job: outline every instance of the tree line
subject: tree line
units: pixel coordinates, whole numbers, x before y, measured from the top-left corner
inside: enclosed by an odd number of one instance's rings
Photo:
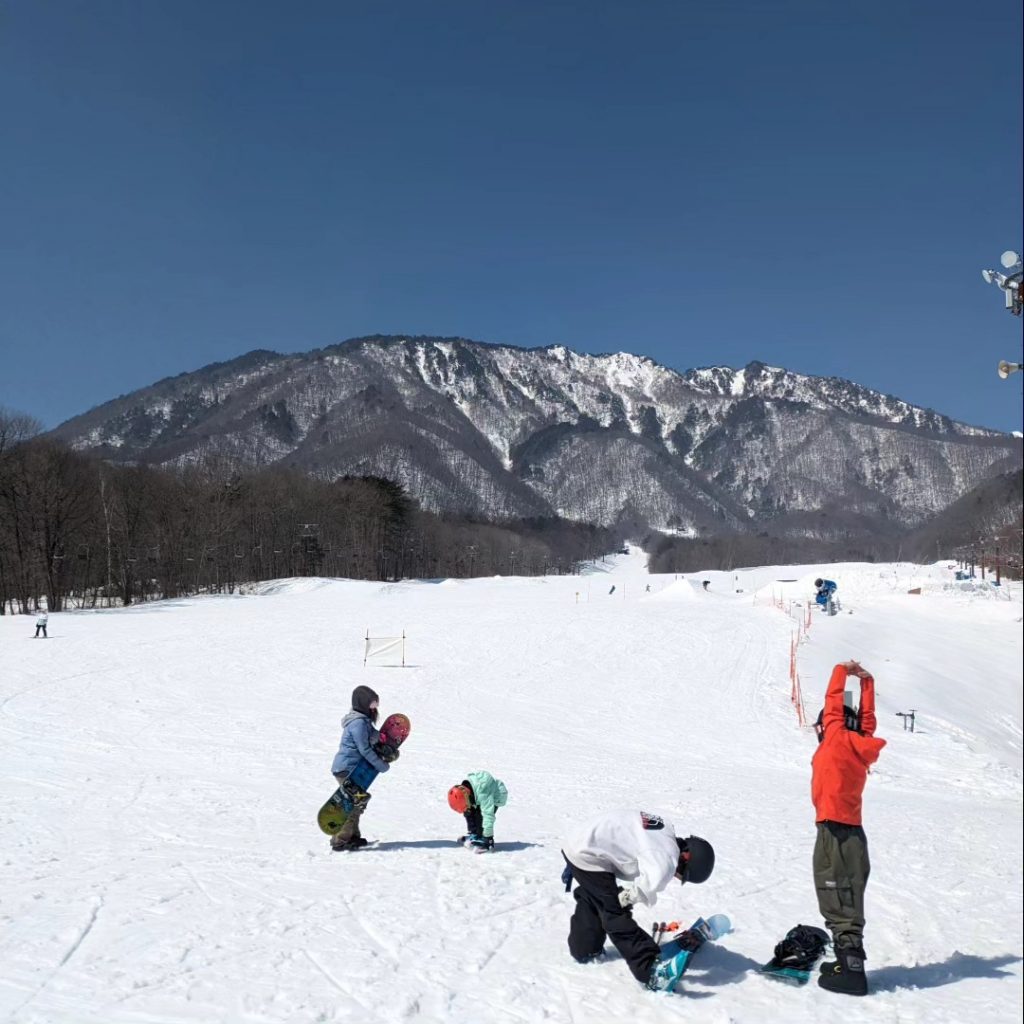
[[[1024,517],[1022,513],[1022,486],[1024,474],[1019,470],[990,479],[927,522],[911,529],[894,529],[888,534],[858,526],[854,519],[841,520],[841,528],[823,536],[806,533],[773,533],[768,530],[746,533],[726,532],[711,536],[692,538],[650,533],[642,541],[649,554],[648,567],[651,573],[688,573],[704,570],[728,570],[759,565],[825,564],[846,561],[883,562],[913,561],[925,564],[943,559],[957,559],[964,563],[984,565],[991,571],[998,565],[1000,576],[1020,580],[1024,571]]]
[[[344,477],[327,483],[283,466],[244,471],[218,459],[176,468],[112,465],[39,435],[39,424],[28,417],[0,409],[0,613],[33,611],[44,604],[51,611],[236,590],[261,581],[293,576],[330,576],[369,580],[572,573],[580,562],[601,556],[621,544],[615,531],[553,519],[532,519],[491,522],[441,516],[421,511],[398,484],[376,477]]]

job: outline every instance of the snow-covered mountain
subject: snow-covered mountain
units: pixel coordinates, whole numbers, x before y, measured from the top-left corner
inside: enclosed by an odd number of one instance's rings
[[[290,464],[328,479],[347,474],[374,474],[397,480],[427,509],[490,515],[556,515],[606,525],[626,521],[691,534],[821,511],[909,526],[944,508],[982,480],[1021,464],[1021,441],[995,431],[973,427],[841,379],[811,377],[753,362],[741,370],[718,367],[678,373],[644,357],[622,353],[594,357],[557,346],[529,350],[457,339],[373,336],[294,356],[262,351],[161,381],[61,424],[53,434],[114,461],[185,465],[215,454],[249,465]]]

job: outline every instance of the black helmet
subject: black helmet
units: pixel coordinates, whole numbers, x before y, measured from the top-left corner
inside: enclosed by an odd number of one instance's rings
[[[817,587],[821,587],[823,584],[823,580],[822,578],[818,578],[814,581],[814,585]]]
[[[682,882],[704,883],[710,876],[715,866],[715,854],[712,845],[702,838],[695,836],[690,836],[686,838],[677,838],[677,842],[680,852],[678,871]]]
[[[844,724],[846,729],[854,732],[861,733],[861,727],[860,714],[859,710],[855,710],[848,705],[844,705]],[[818,715],[814,726],[819,744],[823,741],[824,737],[823,717],[824,713],[824,708],[822,708]]]

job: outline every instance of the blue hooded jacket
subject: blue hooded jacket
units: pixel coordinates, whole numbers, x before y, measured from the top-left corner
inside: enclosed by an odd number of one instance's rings
[[[379,739],[379,731],[375,729],[369,716],[370,702],[378,700],[377,694],[368,687],[360,686],[353,691],[353,708],[342,720],[343,731],[338,751],[332,764],[332,773],[347,775],[364,759],[368,762],[379,772],[387,772],[390,766],[374,751],[372,745]]]

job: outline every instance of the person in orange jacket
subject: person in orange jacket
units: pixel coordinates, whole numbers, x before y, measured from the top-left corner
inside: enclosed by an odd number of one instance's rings
[[[813,856],[813,870],[820,911],[833,936],[836,960],[822,965],[819,986],[829,990],[854,995],[866,995],[868,990],[864,964],[864,895],[870,869],[867,840],[862,824],[862,796],[870,766],[876,761],[886,741],[874,737],[876,724],[873,676],[854,660],[834,666],[829,682],[824,706],[815,724],[819,745],[812,759],[811,795],[816,814],[817,836]],[[861,698],[858,712],[844,703],[845,684],[849,675],[860,678]]]

